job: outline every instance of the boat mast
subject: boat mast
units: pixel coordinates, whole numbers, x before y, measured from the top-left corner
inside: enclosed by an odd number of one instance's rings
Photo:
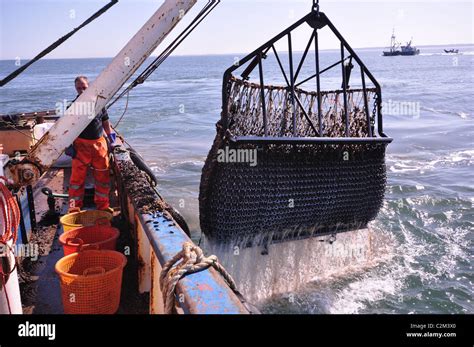
[[[390,44],[391,50],[389,51],[394,52],[396,49],[396,38],[394,30],[394,28],[392,33],[391,40],[391,46]]]
[[[155,13],[133,37],[102,72],[86,91],[84,91],[51,129],[29,152],[25,160],[18,164],[10,164],[7,168],[7,177],[13,181],[15,186],[22,186],[34,183],[52,165],[83,131],[94,117],[98,115],[117,92],[163,41],[183,17],[195,4],[198,0],[166,0]],[[87,115],[77,110],[91,110]]]

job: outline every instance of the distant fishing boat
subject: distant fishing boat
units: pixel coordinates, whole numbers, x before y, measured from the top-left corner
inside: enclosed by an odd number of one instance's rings
[[[412,56],[420,54],[420,50],[412,45],[412,40],[409,41],[405,46],[401,46],[399,42],[397,44],[395,35],[393,31],[391,38],[390,50],[389,51],[385,51],[383,52],[383,56]]]
[[[411,39],[407,44],[406,46],[402,46],[401,49],[400,55],[405,56],[411,56],[418,55],[420,52],[421,51],[417,48],[411,45],[412,43]]]
[[[390,50],[389,51],[385,51],[383,52],[383,56],[396,56],[400,55],[401,50],[400,52],[399,48],[400,44],[396,42],[396,37],[394,32],[393,31],[391,38]]]
[[[457,54],[459,53],[459,50],[457,49],[448,49],[450,50],[444,49],[444,52],[450,54],[448,53]]]

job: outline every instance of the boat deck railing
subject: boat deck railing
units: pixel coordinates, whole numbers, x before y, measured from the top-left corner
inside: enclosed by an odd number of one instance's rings
[[[132,228],[132,234],[135,238],[139,266],[138,273],[140,293],[150,293],[150,314],[164,314],[163,298],[160,287],[160,274],[163,266],[182,250],[183,244],[187,242],[192,242],[176,222],[159,211],[153,214],[141,213],[137,207],[134,199],[124,186],[123,181],[127,178],[123,177],[121,169],[126,165],[134,165],[125,147],[119,147],[114,151],[115,167],[118,183],[123,188],[121,199],[126,206],[122,206],[122,212],[127,215]],[[176,288],[176,301],[179,307],[178,313],[193,314],[244,314],[249,313],[241,301],[217,272],[213,268],[185,277],[178,284]],[[150,186],[150,192],[154,189]],[[155,198],[159,199],[157,193]]]

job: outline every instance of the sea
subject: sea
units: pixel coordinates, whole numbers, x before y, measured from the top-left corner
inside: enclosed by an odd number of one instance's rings
[[[384,132],[395,140],[388,146],[386,160],[388,180],[384,206],[370,227],[376,232],[390,234],[392,256],[360,272],[315,279],[293,293],[276,295],[256,304],[263,313],[360,314],[382,313],[417,314],[474,314],[473,232],[474,220],[474,46],[460,46],[460,54],[446,54],[441,47],[421,47],[421,54],[413,57],[383,57],[380,49],[356,49],[356,52],[381,85],[384,99]],[[142,85],[130,92],[128,102],[126,96],[108,110],[113,124],[123,116],[117,130],[145,159],[157,177],[161,194],[182,213],[189,225],[195,240],[200,240],[198,193],[202,168],[215,135],[215,125],[221,113],[223,73],[245,54],[202,56],[172,56]],[[78,75],[87,75],[92,81],[112,59],[48,59],[39,61],[14,80],[0,89],[0,114],[27,112],[55,109],[58,104],[75,99],[74,78]],[[281,72],[273,58],[263,63],[266,83],[281,84]],[[340,68],[322,75],[322,87],[329,90],[340,87]],[[338,50],[320,51],[322,67],[336,62],[341,58]],[[2,60],[0,64],[0,75],[4,77],[24,62]],[[302,77],[314,64],[314,57],[308,57],[301,73]],[[314,90],[316,82],[310,81],[303,87]],[[288,65],[288,54],[281,53],[283,63]],[[355,77],[350,87],[357,87],[359,83]]]

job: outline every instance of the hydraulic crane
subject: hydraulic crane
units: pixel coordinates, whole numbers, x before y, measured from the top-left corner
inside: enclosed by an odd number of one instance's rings
[[[97,115],[102,111],[113,97],[154,51],[195,4],[198,0],[166,0],[153,15],[133,37],[102,72],[86,91],[82,93],[54,125],[28,153],[22,160],[15,159],[8,161],[4,171],[9,188],[19,188],[23,186],[32,185],[45,173]],[[3,262],[0,283],[2,288],[0,298],[0,313],[21,313],[22,309],[14,255],[14,252],[8,252],[8,257],[2,256]],[[19,211],[8,205],[6,212],[8,216],[0,214],[0,237],[5,238],[4,245],[11,251],[15,241],[15,237],[9,237],[9,232],[17,227]],[[3,185],[4,191],[0,191],[0,203],[13,201],[14,198]],[[17,226],[10,229],[9,220]],[[3,275],[8,274],[10,280]]]
[[[120,89],[146,60],[195,4],[198,0],[166,0],[153,15],[123,48],[84,93],[82,93],[54,125],[28,153],[26,157],[20,161],[14,159],[8,163],[5,169],[5,174],[14,187],[24,186],[34,184],[53,164],[81,133],[87,126],[104,108]]]

